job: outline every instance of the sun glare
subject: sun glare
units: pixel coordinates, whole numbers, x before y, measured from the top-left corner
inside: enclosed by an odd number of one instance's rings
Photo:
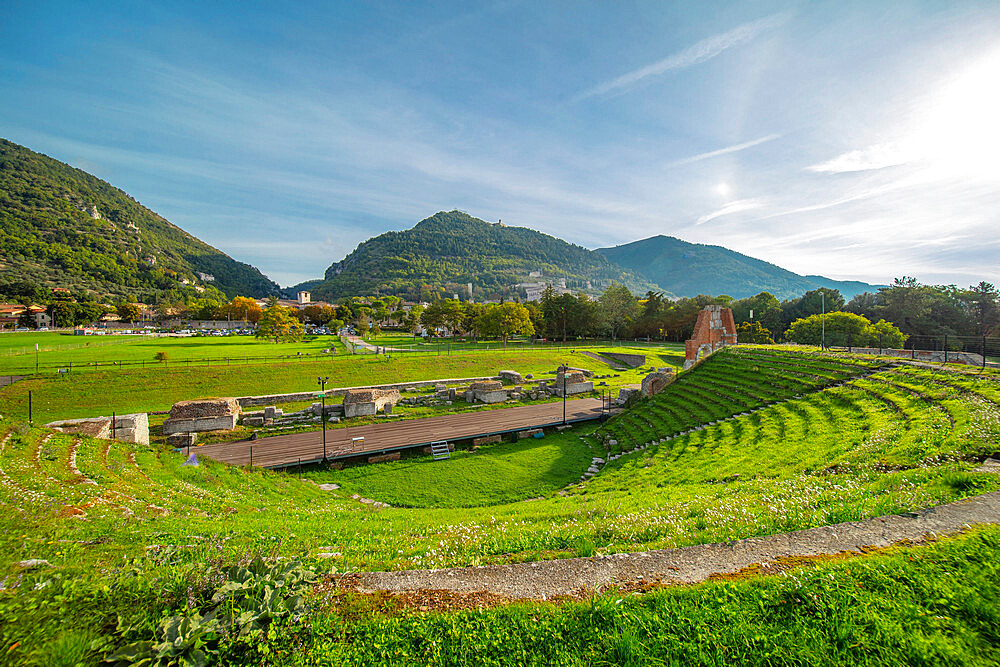
[[[720,195],[724,197],[728,197],[732,194],[732,190],[729,184],[723,182],[719,183],[715,186],[715,191]]]
[[[915,133],[914,140],[921,155],[937,170],[948,176],[993,179],[1000,180],[1000,50],[975,64],[943,88]]]

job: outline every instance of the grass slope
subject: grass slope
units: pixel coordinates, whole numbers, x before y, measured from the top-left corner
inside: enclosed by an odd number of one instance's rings
[[[516,484],[480,469],[427,465],[411,469],[413,488],[456,485],[463,471],[494,487],[496,504],[479,507],[376,508],[351,498],[346,488],[328,493],[290,474],[228,467],[209,462],[184,467],[184,456],[145,447],[53,434],[20,426],[0,426],[0,567],[6,576],[0,591],[0,635],[14,663],[92,663],[128,642],[163,637],[157,626],[162,617],[187,618],[180,647],[200,640],[223,664],[285,663],[354,664],[425,662],[619,663],[682,660],[782,662],[861,661],[996,661],[995,615],[997,531],[896,554],[867,571],[846,565],[757,584],[715,584],[630,598],[597,598],[591,605],[535,606],[437,616],[369,617],[366,608],[310,598],[312,612],[302,617],[278,568],[296,560],[313,572],[476,565],[575,556],[586,543],[597,555],[743,538],[922,508],[1000,488],[1000,479],[972,470],[1000,444],[1000,376],[911,367],[883,368],[863,379],[839,365],[864,362],[788,351],[740,350],[713,356],[712,363],[746,364],[757,381],[740,400],[761,399],[759,409],[718,422],[719,415],[746,407],[709,403],[721,369],[705,363],[657,397],[622,415],[644,415],[645,421],[614,420],[620,435],[661,442],[611,461],[593,480],[531,502],[509,502]],[[198,633],[216,595],[234,612],[257,614],[269,604],[274,621],[221,636]],[[676,435],[674,422],[653,422],[651,406],[668,406],[677,425],[699,420],[702,429]],[[23,572],[13,564],[31,558],[46,559],[53,567]],[[789,399],[764,406],[764,397],[791,392]],[[457,504],[468,488],[435,502]],[[532,467],[540,477],[549,465],[539,456]],[[843,372],[844,385],[819,389]],[[604,442],[597,435],[578,444]]]

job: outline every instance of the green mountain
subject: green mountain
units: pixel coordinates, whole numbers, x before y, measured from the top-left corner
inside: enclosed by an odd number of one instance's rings
[[[183,293],[212,286],[231,297],[238,295],[260,297],[279,292],[278,286],[252,266],[236,261],[172,224],[120,190],[90,174],[6,140],[0,138],[0,280],[30,281],[43,286],[88,290],[102,297],[131,296],[147,300],[168,292]]]
[[[657,286],[628,270],[615,265],[598,253],[530,229],[486,222],[459,211],[437,213],[405,231],[385,233],[361,243],[352,253],[327,269],[323,282],[310,288],[315,297],[327,299],[366,294],[393,294],[416,299],[438,294],[465,293],[464,286],[472,282],[475,297],[515,296],[514,284],[536,280],[528,275],[539,270],[547,278],[565,278],[567,288],[597,290],[613,281],[622,282],[638,293]]]
[[[856,281],[838,281],[815,275],[799,275],[775,265],[719,246],[689,243],[673,237],[659,235],[653,237],[610,248],[601,248],[596,251],[611,261],[640,275],[679,296],[714,295],[726,294],[735,298],[742,298],[767,291],[782,299],[798,297],[807,291],[822,287],[838,289],[847,300],[859,293],[876,290],[878,286]]]

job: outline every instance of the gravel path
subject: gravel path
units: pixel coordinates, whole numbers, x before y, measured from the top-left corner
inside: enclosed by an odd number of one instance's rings
[[[953,533],[975,524],[1000,523],[1000,492],[991,492],[973,498],[903,515],[893,515],[757,538],[663,550],[495,566],[385,572],[362,572],[345,578],[342,585],[363,592],[385,591],[403,593],[430,589],[465,594],[485,592],[510,598],[545,599],[555,596],[579,594],[581,590],[600,590],[612,585],[622,586],[639,583],[688,584],[703,581],[715,574],[732,574],[750,566],[791,557],[830,555],[845,552],[861,552],[870,547],[885,547],[904,540],[919,542],[930,536]]]

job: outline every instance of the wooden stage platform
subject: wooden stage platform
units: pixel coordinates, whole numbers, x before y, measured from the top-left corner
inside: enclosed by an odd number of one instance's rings
[[[470,412],[418,419],[403,420],[326,430],[326,460],[365,456],[430,445],[434,442],[453,441],[561,424],[563,419],[563,402],[554,402],[537,405]],[[322,431],[310,432],[198,446],[194,450],[200,455],[231,464],[278,468],[322,461],[324,457]],[[602,415],[602,400],[593,398],[566,401],[566,422],[571,423],[599,419]]]

